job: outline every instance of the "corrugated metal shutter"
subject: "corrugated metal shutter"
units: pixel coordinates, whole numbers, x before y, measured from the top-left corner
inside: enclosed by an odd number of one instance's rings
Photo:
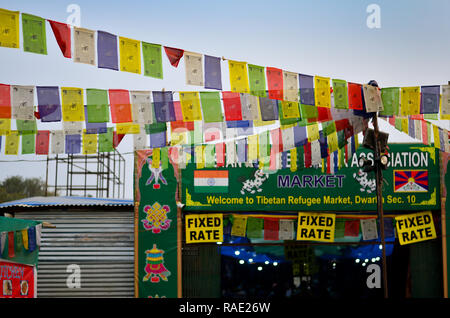
[[[101,211],[52,211],[18,212],[14,213],[17,218],[45,221],[55,224],[56,228],[43,228],[42,232],[38,266],[37,297],[134,297],[134,227],[133,212],[130,207],[130,211],[117,212]],[[74,288],[73,269],[78,264],[80,272],[80,288]],[[75,263],[75,266],[67,267]],[[69,277],[69,284],[66,282]]]

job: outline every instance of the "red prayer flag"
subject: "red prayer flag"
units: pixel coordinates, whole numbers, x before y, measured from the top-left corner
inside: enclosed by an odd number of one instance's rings
[[[117,133],[115,130],[113,133],[113,146],[115,149],[119,145],[123,138],[124,138],[125,134],[117,134]]]
[[[69,58],[71,58],[71,33],[70,26],[64,23],[56,22],[57,21],[48,20],[50,24],[54,34],[57,42],[62,52],[64,57]]]
[[[271,219],[265,218],[264,221],[264,240],[279,240],[279,220],[277,219]]]
[[[281,135],[281,130],[282,129],[278,128],[270,131],[272,142],[272,148],[276,150],[275,151],[276,153],[281,152],[283,152],[283,145]]]
[[[361,84],[351,83],[349,81],[348,86],[348,93],[349,105],[349,109],[362,110],[363,110],[362,99],[361,88]]]
[[[49,141],[50,133],[49,129],[44,131],[38,131],[36,135],[36,149],[35,151],[37,155],[48,155],[49,147]]]
[[[344,130],[345,128],[349,127],[350,123],[349,125],[349,120],[347,119],[343,119],[335,121],[336,131]]]
[[[194,122],[190,122],[180,121],[179,120],[170,122],[171,124],[171,130],[173,131],[176,129],[183,129],[183,128],[189,131],[193,131],[194,129]]]
[[[388,120],[389,124],[393,126],[395,126],[395,116],[391,116],[393,117],[389,117]]]
[[[12,230],[11,232],[8,232],[8,257],[11,258],[15,257],[15,250],[14,248],[15,244],[14,240],[15,238],[15,234]]]
[[[283,100],[283,71],[280,69],[271,67],[267,67],[266,69],[268,88],[269,98],[272,99]]]
[[[305,168],[307,168],[311,167],[312,163],[311,152],[311,143],[309,142],[303,146],[304,148],[304,164]]]
[[[128,90],[118,89],[109,89],[109,97],[111,112],[111,119],[113,123],[121,123],[132,122],[132,113],[129,92]]]
[[[345,229],[344,236],[356,237],[359,236],[359,229],[360,221],[358,220],[354,220],[350,221],[346,221],[345,224]]]
[[[169,60],[172,66],[177,67],[179,63],[180,60],[184,54],[184,50],[175,48],[169,47],[164,46],[164,49]]]
[[[242,119],[242,112],[240,94],[236,92],[222,92],[225,117],[226,121],[241,121]]]
[[[318,112],[318,116],[317,120],[318,122],[322,122],[331,121],[332,120],[331,109],[332,108],[324,107],[317,107]]]
[[[215,145],[216,155],[216,159],[217,167],[223,167],[225,163],[225,143],[218,143]]]
[[[0,84],[0,118],[11,118],[11,98],[10,85],[2,84]]]
[[[427,145],[428,145],[428,126],[426,121],[424,120],[421,121],[422,129],[422,142]]]

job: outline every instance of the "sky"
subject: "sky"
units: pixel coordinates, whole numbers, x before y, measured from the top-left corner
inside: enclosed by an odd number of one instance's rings
[[[74,4],[80,9],[80,26],[92,30],[99,30],[134,39],[183,49],[189,51],[260,65],[280,68],[287,71],[346,80],[363,84],[374,78],[381,87],[399,86],[439,85],[448,84],[450,71],[450,18],[450,0],[421,1],[415,0],[382,1],[344,0],[318,0],[314,1],[296,0],[242,0],[216,1],[212,0],[132,1],[94,1],[0,0],[0,8],[22,12],[65,23],[74,12],[67,9]],[[198,86],[185,86],[184,59],[177,68],[172,67],[163,55],[164,80],[160,80],[125,72],[118,72],[77,63],[63,57],[48,23],[46,23],[48,55],[28,53],[20,49],[0,48],[0,83],[17,85],[60,86],[109,89],[118,88],[133,90],[199,90]],[[28,155],[6,156],[3,144],[0,156],[0,181],[10,176],[37,177],[46,179],[46,156]],[[133,199],[133,136],[127,135],[117,149],[125,157],[125,198]],[[379,128],[389,134],[389,142],[418,142],[397,131],[381,120]],[[368,9],[373,3],[379,8],[379,28],[369,28],[374,11]],[[222,79],[224,91],[230,88],[225,60],[222,64]],[[60,124],[38,123],[38,129],[61,129]],[[448,121],[433,123],[450,130],[450,125]],[[49,170],[49,179],[54,179],[54,169]]]

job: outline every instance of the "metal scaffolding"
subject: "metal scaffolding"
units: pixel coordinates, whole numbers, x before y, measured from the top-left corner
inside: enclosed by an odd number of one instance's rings
[[[99,153],[88,155],[75,155],[71,154],[63,155],[47,156],[46,169],[46,195],[53,195],[78,196],[102,198],[124,198],[125,194],[125,159],[116,149],[112,152],[106,153]],[[51,180],[54,180],[54,184],[50,184]]]

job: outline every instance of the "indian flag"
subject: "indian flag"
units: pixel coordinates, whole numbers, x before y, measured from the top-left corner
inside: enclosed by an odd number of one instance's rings
[[[228,193],[228,170],[194,170],[194,191],[197,193]]]

